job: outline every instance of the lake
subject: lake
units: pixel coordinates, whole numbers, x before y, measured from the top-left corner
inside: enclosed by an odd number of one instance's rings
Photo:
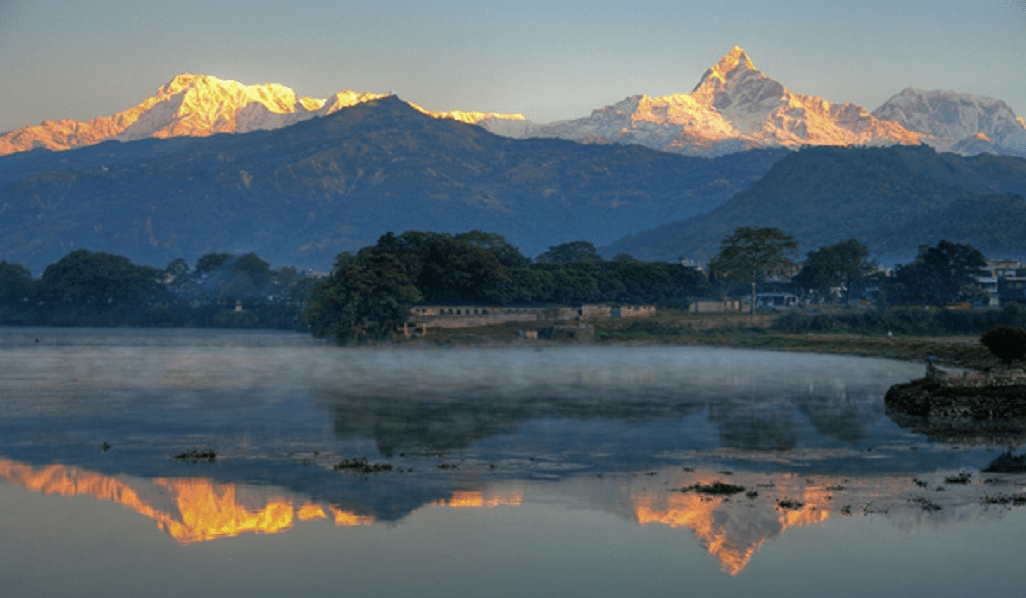
[[[1026,581],[1020,562],[1026,545],[1026,476],[983,471],[1005,451],[1018,452],[1025,436],[1023,422],[940,422],[888,416],[882,399],[889,385],[922,376],[925,365],[878,359],[697,347],[596,347],[338,348],[292,333],[185,330],[0,328],[0,578],[9,596],[618,596],[715,595],[800,596],[1013,595]]]

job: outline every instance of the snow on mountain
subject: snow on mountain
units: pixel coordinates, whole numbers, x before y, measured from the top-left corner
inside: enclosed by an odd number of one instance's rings
[[[637,95],[595,110],[587,117],[545,124],[528,122],[522,115],[456,111],[438,112],[410,105],[428,115],[478,125],[498,135],[515,138],[552,137],[588,143],[627,143],[687,155],[716,156],[758,147],[799,147],[803,145],[883,145],[928,143],[939,150],[971,155],[986,152],[1026,156],[1026,126],[1005,103],[995,99],[943,91],[924,91],[908,87],[871,113],[853,103],[835,104],[819,97],[794,93],[758,70],[744,50],[736,46],[705,72],[691,93],[660,96]],[[250,85],[203,75],[181,74],[159,89],[154,96],[123,112],[82,122],[71,120],[47,121],[0,135],[0,155],[42,147],[61,151],[110,139],[127,140],[234,133],[281,127],[389,95],[345,90],[325,99],[297,97],[292,89],[278,84]]]
[[[891,98],[873,112],[874,116],[901,124],[907,129],[927,134],[923,141],[943,151],[953,151],[964,154],[972,154],[984,152],[1026,155],[1026,126],[1022,118],[1018,118],[1006,103],[998,99],[943,90],[927,91],[909,87]]]
[[[755,146],[742,140],[739,144],[740,136],[734,125],[715,111],[700,105],[686,93],[655,98],[645,95],[632,96],[618,103],[595,110],[586,118],[530,127],[527,137],[553,137],[588,142],[624,143],[637,144],[659,150],[692,155],[719,155],[743,150]]]
[[[345,90],[325,99],[298,97],[292,89],[278,84],[251,85],[204,75],[181,74],[157,90],[156,94],[124,112],[83,122],[71,120],[47,121],[0,135],[0,155],[40,148],[63,150],[97,143],[110,139],[125,141],[154,137],[207,136],[218,133],[242,133],[255,130],[276,129],[318,116],[324,116],[356,104],[384,97],[390,94],[366,93]],[[501,124],[522,121],[524,116],[474,112],[435,112],[415,106],[420,111],[438,118],[448,118],[474,124],[486,120],[498,128]]]
[[[898,124],[879,120],[855,104],[833,104],[816,96],[796,94],[758,70],[743,49],[737,46],[716,64],[709,68],[691,93],[654,97],[643,95],[630,97],[616,104],[595,110],[589,117],[547,125],[537,125],[530,130],[529,136],[559,137],[565,139],[636,143],[660,150],[695,155],[717,155],[755,147],[777,146],[796,147],[807,144],[826,145],[881,145],[918,143],[921,135],[907,130]]]

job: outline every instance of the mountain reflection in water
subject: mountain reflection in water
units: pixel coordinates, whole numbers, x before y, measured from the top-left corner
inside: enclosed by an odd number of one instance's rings
[[[796,530],[872,513],[905,530],[1000,517],[1026,502],[1022,475],[981,473],[998,454],[1022,445],[1024,423],[950,428],[935,422],[888,417],[882,399],[888,386],[921,375],[923,366],[883,360],[687,347],[629,347],[417,349],[339,349],[295,335],[187,332],[0,330],[0,480],[33,492],[113,501],[152,520],[179,543],[191,545],[252,534],[279,534],[303,525],[339,526],[339,536],[401,524],[425,513],[448,513],[447,525],[461,526],[460,517],[484,508],[518,516],[539,503],[608,514],[646,531],[660,529],[694,538],[732,576],[748,569],[761,547]],[[216,462],[189,465],[170,456],[204,446],[216,451]],[[718,482],[742,488],[736,492],[703,492]],[[335,467],[347,463],[367,463],[368,471]]]
[[[155,520],[159,528],[183,544],[235,536],[245,533],[278,533],[290,529],[296,522],[330,518],[339,526],[368,525],[374,518],[343,511],[336,506],[315,504],[279,489],[232,484],[221,484],[202,478],[170,479],[165,478],[147,479],[128,476],[109,476],[73,467],[54,465],[38,468],[0,458],[0,479],[32,491],[65,496],[89,496],[96,499],[113,501],[135,512]]]
[[[742,571],[762,545],[792,528],[820,524],[831,518],[879,513],[901,529],[911,530],[926,524],[937,526],[999,516],[1022,504],[995,500],[1009,492],[1026,499],[1021,478],[994,475],[968,483],[953,481],[955,474],[941,472],[919,478],[890,476],[862,478],[803,477],[793,474],[732,474],[728,481],[745,489],[726,498],[687,489],[697,485],[706,487],[726,477],[718,471],[656,471],[608,478],[568,479],[557,484],[521,483],[486,486],[479,490],[453,490],[449,496],[418,507],[463,509],[514,508],[541,496],[573,504],[586,495],[589,508],[610,512],[644,526],[656,525],[689,531],[720,563],[723,571],[734,576]],[[278,487],[215,482],[206,478],[148,479],[124,475],[110,476],[62,465],[36,467],[0,458],[0,480],[31,491],[66,496],[87,496],[115,503],[155,521],[158,527],[182,544],[228,538],[248,533],[271,534],[286,532],[298,522],[329,521],[340,528],[375,524],[374,514],[358,514],[342,505],[322,503]]]

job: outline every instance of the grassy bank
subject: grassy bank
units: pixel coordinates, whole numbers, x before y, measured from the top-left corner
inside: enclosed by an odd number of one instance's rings
[[[773,316],[695,316],[665,315],[654,318],[599,320],[580,326],[574,323],[535,322],[527,323],[510,323],[472,328],[445,329],[441,328],[429,329],[426,337],[415,337],[407,342],[443,345],[549,345],[573,343],[606,345],[623,344],[686,346],[713,346],[823,353],[879,357],[924,362],[931,353],[941,365],[987,370],[1000,364],[979,341],[978,335],[932,336],[833,334],[810,333],[796,334],[778,332],[773,329]],[[531,329],[539,335],[537,340],[528,340],[523,333]]]

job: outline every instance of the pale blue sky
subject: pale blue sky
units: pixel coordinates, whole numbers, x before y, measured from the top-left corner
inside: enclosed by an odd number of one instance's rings
[[[616,3],[600,1],[438,2],[412,0],[275,2],[270,0],[84,1],[0,1],[0,132],[58,117],[83,119],[120,112],[144,99],[179,72],[194,72],[249,83],[277,82],[294,88],[298,94],[321,98],[343,89],[393,93],[431,109],[518,112],[539,123],[588,115],[591,110],[639,93],[658,95],[690,92],[705,70],[736,44],[746,49],[757,67],[795,92],[819,95],[832,102],[856,102],[871,110],[907,86],[1000,97],[1021,117],[1026,116],[1026,0],[969,2],[724,1]]]

